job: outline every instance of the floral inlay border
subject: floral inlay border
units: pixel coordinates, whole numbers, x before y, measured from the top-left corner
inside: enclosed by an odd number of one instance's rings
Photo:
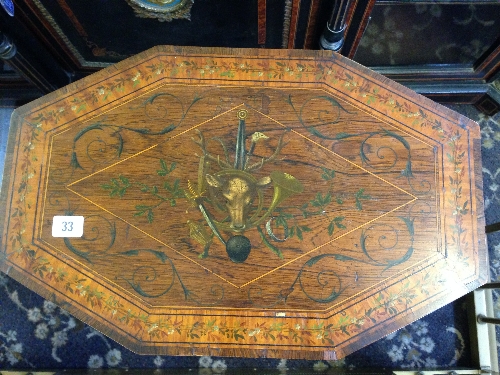
[[[431,129],[443,143],[446,162],[453,167],[450,176],[445,176],[444,187],[452,193],[453,198],[445,202],[446,223],[452,234],[446,245],[465,268],[470,266],[472,252],[470,226],[471,203],[467,198],[471,193],[464,175],[468,167],[466,156],[468,136],[466,131],[426,110],[342,68],[334,62],[295,62],[291,59],[267,60],[263,63],[253,63],[250,58],[230,58],[200,57],[196,59],[170,56],[161,56],[150,60],[58,102],[57,109],[35,110],[24,117],[18,151],[17,173],[10,189],[13,189],[7,247],[2,257],[8,262],[20,261],[24,270],[93,309],[98,314],[112,318],[117,324],[135,329],[138,337],[155,341],[173,341],[182,338],[190,342],[203,341],[237,343],[270,343],[283,342],[293,345],[335,345],[362,329],[378,324],[389,316],[396,315],[440,289],[440,281],[421,272],[403,284],[391,287],[366,301],[364,311],[346,311],[327,322],[323,321],[291,324],[278,318],[274,323],[262,322],[250,326],[243,322],[230,322],[222,318],[205,317],[190,322],[177,318],[160,318],[129,308],[128,304],[112,294],[96,286],[80,274],[60,265],[58,260],[31,245],[32,230],[28,225],[34,218],[38,173],[40,162],[32,151],[40,145],[42,132],[88,113],[124,96],[127,92],[143,88],[164,78],[170,78],[242,80],[247,79],[267,81],[323,82],[372,108],[397,117],[408,126]]]
[[[135,307],[130,307],[129,303],[103,289],[83,276],[64,267],[53,268],[52,263],[53,259],[47,260],[37,269],[45,283],[65,292],[65,296],[93,310],[102,318],[112,322],[117,326],[131,333],[140,341],[163,342],[189,342],[230,343],[256,345],[274,344],[296,346],[319,346],[330,347],[339,345],[353,336],[374,327],[422,302],[443,292],[442,286],[452,284],[443,273],[439,273],[435,270],[424,269],[417,278],[404,278],[369,298],[362,303],[336,314],[327,320],[311,318],[276,318],[271,322],[269,318],[252,318],[250,323],[238,318],[229,318],[222,316],[201,316],[192,317],[180,315],[156,315],[147,313]],[[54,299],[65,308],[74,309],[71,304]],[[443,270],[443,263],[430,265],[430,267]]]

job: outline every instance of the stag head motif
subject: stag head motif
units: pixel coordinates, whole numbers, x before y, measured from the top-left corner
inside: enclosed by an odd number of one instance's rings
[[[257,159],[253,154],[256,144],[269,138],[261,132],[254,132],[251,137],[250,150],[246,149],[246,123],[247,111],[243,109],[237,112],[239,121],[234,159],[232,163],[223,140],[216,138],[212,139],[221,144],[224,156],[214,155],[208,152],[205,138],[202,132],[197,130],[198,138],[193,140],[201,149],[198,177],[198,185],[196,190],[189,182],[189,191],[186,195],[201,211],[207,223],[217,238],[226,245],[226,249],[231,260],[235,262],[242,262],[246,260],[251,250],[250,240],[242,233],[264,222],[271,215],[273,211],[286,197],[303,191],[303,185],[291,175],[278,171],[274,171],[268,176],[257,178],[252,173],[266,164],[275,160],[279,155],[283,146],[283,135],[279,138],[277,146],[273,154],[250,163],[250,159]],[[216,221],[206,209],[204,195],[207,191],[212,205],[228,214],[228,220]],[[263,213],[263,190],[272,183],[274,187],[273,200]],[[206,173],[210,164],[215,164],[219,170],[214,173]],[[224,240],[221,231],[229,232],[233,234],[229,241]],[[207,248],[200,256],[201,259],[209,255]]]
[[[250,225],[247,220],[249,209],[257,196],[257,191],[267,186],[271,183],[271,178],[267,176],[257,180],[250,174],[234,172],[225,178],[224,174],[219,173],[214,175],[206,174],[206,180],[209,186],[221,191],[222,195],[225,199],[225,206],[231,219],[230,227],[235,231],[242,231]]]

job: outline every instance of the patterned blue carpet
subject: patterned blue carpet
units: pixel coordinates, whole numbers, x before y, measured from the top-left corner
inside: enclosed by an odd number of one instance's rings
[[[199,357],[142,356],[133,353],[73,317],[49,301],[45,300],[4,274],[0,274],[0,369],[114,368],[188,368],[199,374],[217,374],[231,368],[273,369],[285,374],[287,369],[304,369],[322,372],[334,367],[353,368],[430,368],[473,367],[465,298],[444,307],[422,319],[355,353],[340,361],[317,361]],[[500,114],[486,118],[470,106],[452,106],[456,110],[478,122],[482,130],[483,171],[486,214],[486,224],[500,222]],[[500,277],[500,233],[488,236],[492,280]],[[5,150],[6,131],[11,110],[0,109],[0,162],[2,166]],[[495,300],[496,315],[500,318],[500,298],[496,293]],[[497,332],[497,348],[500,347],[499,336]]]

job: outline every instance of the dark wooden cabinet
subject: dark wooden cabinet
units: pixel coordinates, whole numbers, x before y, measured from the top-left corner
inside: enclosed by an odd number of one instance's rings
[[[14,18],[0,9],[0,31],[4,37],[0,53],[9,48],[2,48],[10,43],[16,46],[17,53],[12,56],[2,53],[2,58],[19,74],[15,79],[9,70],[0,73],[0,88],[3,99],[27,101],[156,45],[259,48],[319,49],[319,40],[338,2],[346,4],[344,42],[340,53],[439,102],[448,103],[472,103],[487,114],[494,114],[499,108],[500,95],[491,83],[498,75],[500,64],[500,4],[495,0],[470,1],[466,0],[442,1],[360,0],[255,0],[240,2],[213,0],[196,2],[181,0],[175,2],[172,13],[162,13],[152,8],[161,8],[162,2],[141,0],[117,0],[112,3],[98,0],[79,1],[75,0],[14,0]]]

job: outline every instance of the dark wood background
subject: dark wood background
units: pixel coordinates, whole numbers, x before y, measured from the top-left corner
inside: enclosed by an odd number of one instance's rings
[[[0,30],[4,46],[15,44],[17,53],[9,58],[0,50],[0,96],[3,103],[22,104],[116,62],[154,46],[163,44],[185,46],[286,48],[300,49],[318,49],[320,37],[334,5],[332,0],[260,0],[238,1],[210,0],[194,2],[190,12],[190,19],[175,19],[169,22],[161,22],[156,19],[138,17],[127,0],[56,0],[14,0],[14,18],[0,8]],[[500,3],[496,0],[447,0],[443,1],[401,0],[351,0],[347,15],[347,26],[342,54],[439,102],[475,104],[484,114],[493,114],[500,109],[500,93],[494,83],[500,70]]]

